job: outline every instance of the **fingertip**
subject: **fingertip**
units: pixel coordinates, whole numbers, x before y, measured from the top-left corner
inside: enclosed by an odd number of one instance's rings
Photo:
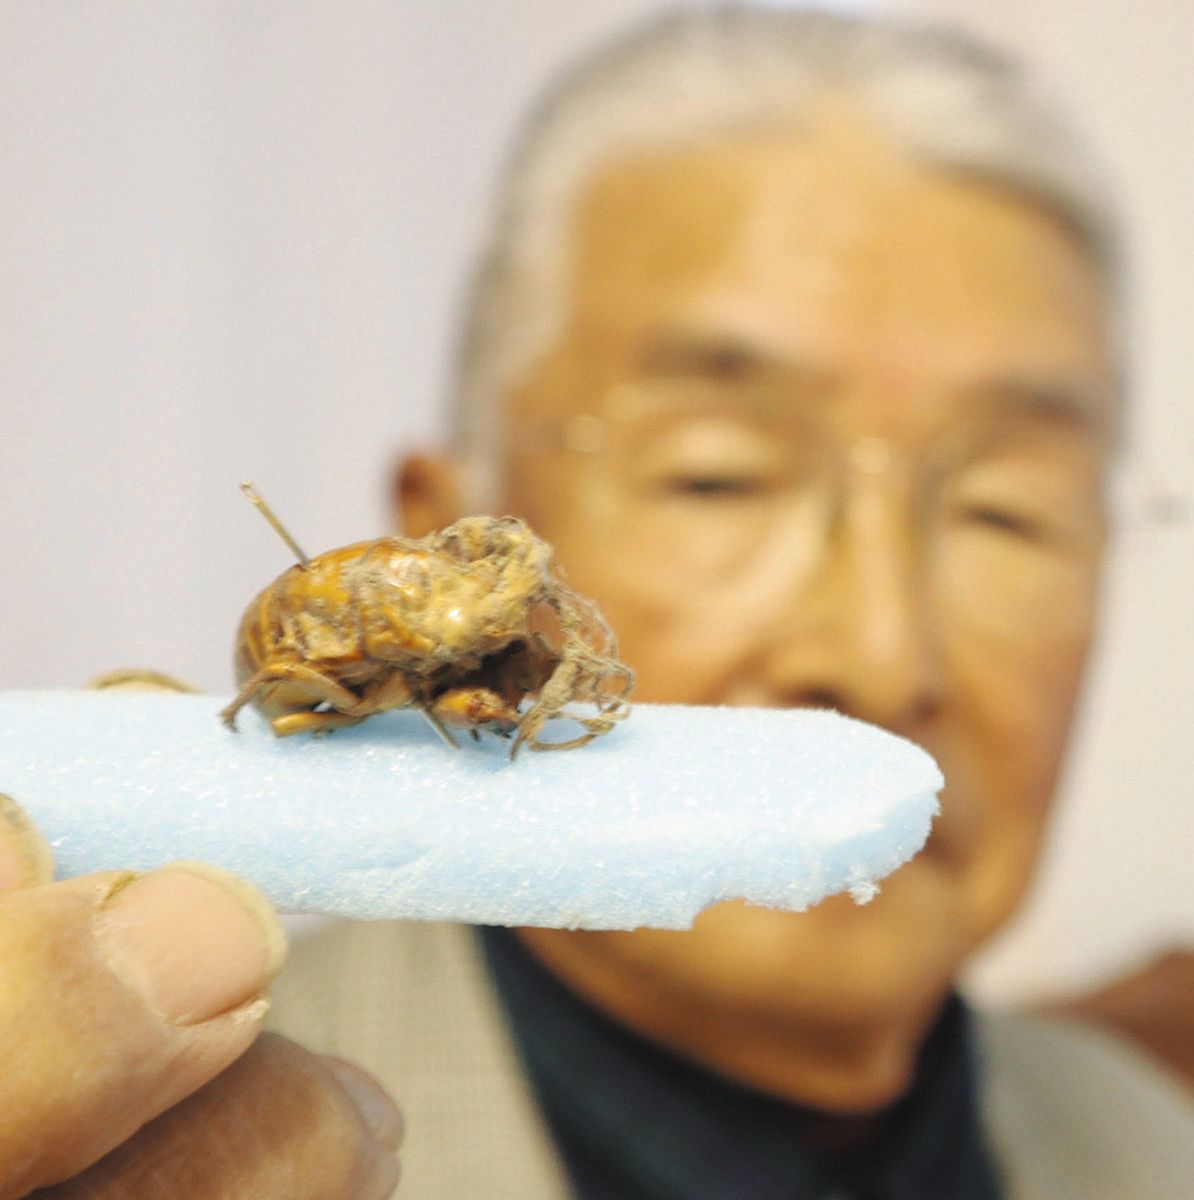
[[[401,1165],[399,1160],[391,1155],[381,1154],[375,1160],[373,1174],[366,1187],[367,1200],[387,1200],[394,1195],[401,1178]]]
[[[264,897],[245,880],[210,864],[182,861],[119,881],[95,909],[95,939],[112,973],[170,1023],[179,1026],[197,1025],[235,1011],[240,1021],[257,1017],[256,1002],[284,963],[287,948],[284,928]]]
[[[23,809],[12,796],[0,792],[0,892],[31,887],[50,882],[53,877],[53,855],[49,845]]]
[[[404,1134],[404,1120],[398,1107],[373,1076],[357,1065],[336,1056],[322,1055],[322,1061],[341,1087],[345,1090],[373,1138],[387,1151],[395,1152],[400,1148]]]
[[[386,1200],[395,1193],[401,1174],[401,1166],[397,1155],[403,1140],[405,1129],[404,1119],[393,1099],[370,1073],[353,1063],[334,1055],[321,1055],[320,1060],[350,1101],[371,1142],[371,1150],[366,1159],[366,1174],[361,1183],[361,1200]]]

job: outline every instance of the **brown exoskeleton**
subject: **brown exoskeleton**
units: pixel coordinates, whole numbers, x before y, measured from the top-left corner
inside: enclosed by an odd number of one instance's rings
[[[253,600],[240,623],[235,656],[239,693],[220,715],[231,728],[241,707],[250,701],[265,714],[279,737],[305,731],[320,732],[358,723],[373,714],[405,706],[419,708],[449,744],[456,745],[448,728],[513,736],[511,759],[524,744],[535,750],[572,748],[608,731],[626,715],[634,680],[632,669],[616,660],[615,637],[594,605],[565,586],[551,548],[517,518],[469,517],[425,538],[385,537],[306,557],[247,483],[243,487],[300,559]],[[566,742],[543,742],[538,738],[547,720],[565,714],[587,732]],[[573,701],[596,706],[593,717],[563,712]]]

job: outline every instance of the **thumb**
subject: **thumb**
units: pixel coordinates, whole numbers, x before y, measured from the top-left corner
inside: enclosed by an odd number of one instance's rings
[[[0,1200],[7,1200],[77,1173],[117,1146],[148,1121],[201,1086],[239,1056],[258,1034],[267,1003],[260,995],[285,957],[285,935],[265,900],[246,883],[224,871],[198,863],[176,863],[145,875],[111,872],[0,893],[0,1113]],[[18,827],[10,811],[0,826],[0,863],[8,836]]]

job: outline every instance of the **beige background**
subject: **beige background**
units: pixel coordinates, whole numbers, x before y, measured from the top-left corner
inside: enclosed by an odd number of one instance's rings
[[[518,111],[558,63],[600,34],[659,6],[639,0],[493,0],[162,3],[150,0],[67,6],[22,1],[0,8],[0,405],[0,560],[0,687],[73,686],[100,669],[138,663],[170,670],[217,692],[230,688],[230,634],[249,595],[287,564],[287,553],[236,492],[240,478],[254,478],[312,553],[388,528],[388,470],[394,452],[435,438],[465,271],[485,213],[486,189]],[[1189,686],[1194,542],[1190,526],[1136,526],[1123,537],[1110,583],[1107,631],[1042,887],[1024,920],[977,972],[976,988],[1009,999],[1093,977],[1173,937],[1193,940],[1194,694]],[[1118,171],[1136,235],[1136,448],[1126,478],[1132,493],[1188,484],[1194,439],[1189,264],[1194,261],[1194,102],[1188,80],[1194,9],[1186,0],[1111,0],[893,0],[890,6],[964,20],[1016,46],[1046,70]]]

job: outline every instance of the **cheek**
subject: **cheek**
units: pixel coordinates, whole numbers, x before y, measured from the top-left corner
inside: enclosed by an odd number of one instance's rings
[[[944,593],[953,597],[945,614],[946,627],[955,629],[952,651],[963,725],[972,727],[993,773],[1014,772],[1027,792],[1051,791],[1067,742],[1076,699],[1084,674],[1094,630],[1097,595],[1097,561],[1093,559],[1029,576],[1022,572],[1014,586],[1006,585],[997,602],[973,596],[973,578],[960,578]]]
[[[955,670],[955,702],[943,736],[951,743],[940,750],[948,789],[975,798],[975,821],[983,827],[984,836],[1037,829],[1050,803],[1066,747],[1085,658],[1084,648],[1072,646],[1063,651],[1055,646],[1047,657],[1052,669],[1045,673],[1042,662],[1018,663],[1005,658],[998,661],[984,660],[969,646]]]
[[[694,587],[691,570],[683,566],[674,546],[656,537],[638,521],[605,511],[598,486],[585,486],[583,499],[570,478],[533,468],[512,472],[505,510],[525,518],[554,548],[570,586],[596,601],[617,635],[620,655],[637,673],[636,699],[662,703],[720,703],[724,698],[726,680],[750,652],[757,636],[752,622],[742,615],[749,606],[742,590],[752,587],[753,572],[742,572],[747,582],[737,579]]]
[[[966,732],[983,776],[1001,781],[1001,804],[1042,808],[1051,793],[1062,760],[1094,630],[1097,604],[1099,555],[1092,553],[1041,559],[1027,571],[1023,562],[1009,562],[1003,572],[979,574],[963,559],[950,576],[939,581],[941,627],[950,631],[945,649],[958,728]]]
[[[725,704],[730,679],[735,676],[751,645],[749,636],[722,629],[711,629],[699,623],[660,620],[659,615],[638,609],[632,603],[607,610],[616,629],[620,630],[621,655],[637,672],[636,698],[649,702],[685,704]]]
[[[939,849],[961,876],[963,904],[972,945],[980,942],[1001,926],[1023,897],[1035,868],[1069,737],[1075,705],[1087,656],[1088,638],[1068,637],[1047,642],[1002,644],[1002,654],[971,640],[954,654],[955,700],[940,746],[929,746],[939,758],[947,782],[937,839]]]
[[[556,545],[571,585],[597,601],[618,637],[620,655],[637,673],[636,698],[648,702],[713,704],[722,701],[726,681],[750,650],[753,636],[747,623],[726,618],[723,610],[700,604],[681,587],[669,590],[647,585],[642,577],[626,570],[625,561],[607,549],[562,536]]]

